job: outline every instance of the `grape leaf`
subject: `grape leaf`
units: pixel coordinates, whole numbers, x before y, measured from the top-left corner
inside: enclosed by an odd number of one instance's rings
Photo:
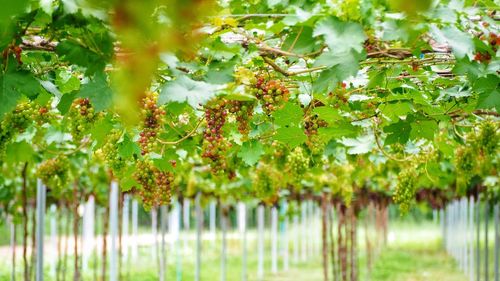
[[[365,136],[361,136],[357,138],[348,138],[342,139],[341,143],[350,148],[347,151],[348,154],[364,154],[369,152],[372,151],[375,146],[375,141],[373,136],[371,135],[367,135]]]
[[[434,135],[438,129],[438,124],[436,121],[432,120],[416,120],[411,123],[411,129],[410,138],[413,139],[426,138],[424,139],[432,140],[434,139]]]
[[[4,115],[7,112],[12,111],[15,107],[18,100],[24,95],[28,97],[35,97],[38,93],[40,89],[40,83],[35,79],[31,73],[23,71],[9,71],[3,74],[0,74],[0,117]]]
[[[99,72],[91,79],[89,83],[82,85],[78,96],[85,98],[89,98],[92,103],[94,107],[96,112],[100,112],[106,109],[111,105],[112,101],[112,91],[108,84],[105,73]]]
[[[259,141],[255,140],[251,140],[243,143],[237,155],[239,157],[249,166],[252,166],[258,162],[260,158],[264,153],[263,146]]]
[[[7,163],[11,163],[11,164],[30,161],[33,157],[35,152],[34,151],[31,145],[30,145],[25,141],[21,141],[23,142],[15,142],[8,145],[6,149],[6,159]]]
[[[496,75],[488,75],[488,76],[477,79],[473,86],[474,90],[479,93],[477,108],[482,108],[486,109],[495,108],[497,112],[500,112],[500,92],[498,86],[500,83],[500,78]]]
[[[396,123],[394,123],[384,127],[383,131],[387,133],[388,134],[385,140],[384,144],[387,145],[398,143],[404,144],[409,140],[410,134],[412,128],[410,122],[404,120],[400,120]]]
[[[186,76],[182,76],[177,79],[164,85],[159,96],[158,103],[162,105],[168,102],[182,102],[187,101],[193,108],[197,108],[200,104],[202,105],[215,96],[217,90],[223,88],[219,85],[215,85],[211,84],[201,81],[196,81],[191,79]]]
[[[123,157],[124,158],[131,158],[134,154],[136,155],[140,155],[141,151],[140,147],[138,146],[136,142],[132,141],[128,134],[123,135],[123,140],[119,143],[118,150],[119,155]]]
[[[93,139],[96,140],[96,148],[98,148],[102,146],[107,137],[109,133],[113,128],[113,125],[111,121],[111,117],[108,115],[104,118],[103,118],[96,122],[96,124],[91,128],[90,132]]]
[[[352,22],[343,22],[335,17],[329,17],[318,22],[314,29],[313,36],[319,36],[323,35],[326,43],[330,49],[332,53],[337,54],[346,53],[354,50],[359,53],[361,53],[363,49],[363,44],[366,39],[362,26],[360,24]]]
[[[437,28],[435,25],[431,25],[431,33],[435,40],[441,43],[445,43],[450,45],[452,49],[455,56],[460,59],[468,55],[471,56],[474,51],[474,46],[473,41],[471,36],[466,33],[461,31],[455,27],[446,27],[442,29]]]
[[[313,113],[317,114],[319,118],[324,120],[328,122],[337,121],[341,119],[342,117],[337,109],[327,106],[323,106],[321,107],[316,107],[313,111]]]
[[[412,111],[411,108],[411,104],[407,102],[403,101],[400,102],[383,104],[379,106],[379,109],[381,109],[382,114],[387,117],[391,120],[393,121],[397,121],[400,117],[405,116]]]
[[[303,143],[307,140],[307,138],[302,129],[298,127],[293,126],[291,127],[282,127],[278,129],[277,130],[274,139],[283,143],[287,145],[292,148],[293,148]]]
[[[297,105],[293,103],[289,102],[287,103],[286,103],[284,107],[274,112],[273,115],[275,123],[276,124],[280,126],[293,125],[298,125],[302,122],[303,116],[303,110]]]

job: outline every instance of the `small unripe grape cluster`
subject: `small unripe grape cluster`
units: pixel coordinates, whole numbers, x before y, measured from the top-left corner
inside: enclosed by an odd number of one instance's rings
[[[301,147],[296,147],[287,157],[287,169],[291,177],[296,181],[302,179],[306,172],[309,167],[309,159],[306,155],[304,151]]]
[[[217,175],[227,170],[227,163],[225,155],[227,150],[232,144],[224,138],[223,131],[223,127],[227,118],[227,101],[220,99],[209,101],[205,106],[205,117],[207,124],[204,132],[204,136],[202,157],[209,160],[212,173]]]
[[[327,127],[328,124],[325,120],[321,119],[316,115],[314,115],[307,119],[304,124],[304,133],[306,134],[307,138],[306,144],[310,150],[313,154],[317,154],[321,153],[324,146],[324,144],[322,140],[318,134],[318,129],[323,127]]]
[[[142,100],[141,103],[141,111],[143,123],[142,126],[142,130],[140,133],[139,143],[141,147],[141,154],[144,155],[152,151],[156,148],[157,144],[155,141],[164,123],[163,117],[167,113],[162,108],[157,105],[158,97],[158,93],[154,92],[148,92]]]
[[[141,187],[137,189],[137,192],[142,199],[144,206],[148,209],[162,205],[170,204],[174,177],[173,173],[161,171],[157,168],[154,165],[151,160],[139,160],[136,165],[136,171],[134,174],[135,179],[140,183]]]
[[[36,171],[36,176],[42,180],[42,182],[50,188],[55,190],[59,192],[66,187],[69,183],[69,161],[67,157],[63,155],[62,155],[46,160],[39,165]]]
[[[80,141],[88,130],[89,130],[96,119],[96,115],[94,109],[91,104],[89,98],[78,98],[73,101],[69,113],[69,120],[71,120],[71,133],[75,141]]]
[[[415,198],[416,192],[416,178],[417,176],[414,170],[410,169],[405,169],[399,174],[397,180],[397,184],[393,195],[393,199],[395,203],[399,204],[400,210],[404,213],[408,212]]]
[[[340,87],[337,87],[334,91],[329,93],[327,98],[328,104],[332,105],[336,108],[339,108],[346,105],[348,103],[348,99],[349,97],[347,92],[346,89],[347,86],[345,82],[341,82]]]
[[[254,185],[255,195],[260,199],[269,203],[273,203],[273,201],[277,200],[280,180],[280,175],[278,171],[271,165],[263,163],[260,163],[256,169],[254,175]]]
[[[106,142],[101,149],[102,154],[105,162],[112,171],[114,175],[118,176],[122,174],[124,169],[126,166],[126,161],[120,155],[118,151],[118,143],[122,135],[121,131],[113,129],[108,135]]]
[[[263,109],[265,113],[269,115],[276,110],[282,107],[284,103],[288,100],[290,94],[288,89],[281,81],[277,80],[270,80],[266,82],[263,77],[257,77],[256,81],[252,90],[254,94],[260,101]]]
[[[500,132],[498,123],[491,120],[485,120],[480,125],[479,132],[471,136],[469,140],[474,148],[481,154],[484,156],[494,155],[498,153],[498,149],[500,140]]]
[[[238,131],[244,136],[248,136],[250,129],[250,123],[249,125],[250,120],[253,115],[253,110],[255,105],[253,102],[243,101],[229,101],[227,105],[229,112],[235,115],[238,123]]]

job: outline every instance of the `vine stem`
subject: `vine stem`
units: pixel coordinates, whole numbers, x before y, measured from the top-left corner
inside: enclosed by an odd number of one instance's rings
[[[377,131],[378,131],[378,128],[376,124],[376,121],[374,121],[374,123],[373,130],[376,143],[376,144],[378,148],[382,153],[383,155],[392,160],[399,162],[404,162],[408,161],[411,157],[407,157],[402,159],[401,158],[397,158],[393,156],[386,152],[382,145],[381,145]]]
[[[205,118],[203,117],[199,119],[199,120],[195,127],[187,134],[183,137],[175,141],[164,141],[160,139],[158,139],[158,142],[165,145],[174,145],[178,144],[183,141],[195,134],[197,130]]]

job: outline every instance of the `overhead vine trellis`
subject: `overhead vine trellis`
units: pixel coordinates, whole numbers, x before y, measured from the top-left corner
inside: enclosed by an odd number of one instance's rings
[[[390,198],[406,212],[416,201],[429,203],[433,208],[441,209],[452,199],[469,195],[496,203],[499,197],[498,183],[500,85],[498,51],[500,43],[497,8],[494,1],[421,1],[414,7],[401,0],[387,1],[356,0],[342,1],[186,1],[168,0],[146,1],[21,1],[7,4],[0,16],[0,48],[2,52],[0,78],[0,214],[17,219],[26,227],[30,218],[28,208],[33,205],[35,180],[39,177],[47,187],[49,201],[76,213],[79,205],[92,195],[98,205],[107,206],[111,181],[116,181],[122,193],[134,195],[148,209],[168,204],[172,198],[194,198],[197,193],[226,202],[256,200],[268,205],[282,205],[282,199],[299,202],[307,197],[322,206],[325,229],[333,204],[345,222],[345,230],[355,231],[356,217],[365,205],[385,209]],[[339,270],[346,275],[346,261],[337,258]],[[340,245],[338,254],[347,255],[347,245]],[[24,245],[29,240],[24,228]]]

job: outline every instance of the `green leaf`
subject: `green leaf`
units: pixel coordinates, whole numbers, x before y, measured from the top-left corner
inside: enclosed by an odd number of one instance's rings
[[[426,138],[424,139],[433,140],[434,136],[438,129],[438,124],[436,121],[432,120],[416,120],[411,123],[411,129],[410,138],[413,139]]]
[[[13,164],[23,162],[31,161],[35,153],[31,145],[26,142],[27,141],[23,141],[21,142],[15,142],[8,145],[6,149],[6,161],[9,163]]]
[[[326,143],[332,139],[338,139],[344,137],[355,137],[359,131],[359,127],[353,126],[350,122],[344,121],[338,121],[340,122],[330,123],[328,127],[322,127],[318,129],[318,134],[322,141]]]
[[[277,130],[274,139],[283,143],[287,145],[291,148],[293,148],[303,143],[307,140],[307,138],[302,129],[298,127],[282,127],[278,129]]]
[[[318,115],[319,118],[324,120],[328,122],[337,121],[341,119],[342,119],[342,117],[339,112],[339,110],[329,106],[323,106],[321,107],[316,107],[313,111],[313,113]]]
[[[477,108],[481,108],[488,109],[495,108],[497,112],[500,112],[500,93],[498,85],[500,84],[500,78],[496,75],[488,75],[488,76],[477,79],[473,86],[474,91],[480,94],[478,98]]]
[[[168,102],[183,102],[187,101],[193,108],[197,108],[200,104],[202,105],[215,96],[217,90],[221,89],[221,85],[215,85],[211,84],[201,81],[196,81],[191,79],[186,76],[182,76],[177,79],[164,85],[159,96],[158,104],[162,105]]]
[[[17,103],[18,99],[20,99],[22,95],[29,97],[36,97],[40,90],[40,83],[35,79],[31,73],[24,71],[17,71],[13,72],[9,71],[4,74],[0,74],[0,117],[6,113],[12,111],[15,107]]]
[[[112,91],[108,84],[105,73],[99,72],[91,79],[89,83],[82,85],[81,90],[80,88],[79,96],[85,98],[89,98],[92,103],[94,107],[96,112],[100,112],[108,108],[112,103]]]
[[[91,128],[90,132],[93,139],[97,141],[96,148],[97,148],[101,147],[106,139],[108,135],[113,128],[113,123],[111,122],[111,118],[108,114],[105,118],[103,118],[96,122],[96,124]]]
[[[290,51],[295,53],[302,54],[307,54],[313,52],[316,46],[316,42],[313,37],[313,31],[311,27],[303,26],[305,27],[300,27],[300,31],[288,34],[287,39],[283,42],[282,49],[287,50],[293,47]]]
[[[252,166],[258,162],[260,158],[264,153],[263,145],[258,141],[256,140],[252,140],[243,143],[237,155],[239,157],[249,166]]]
[[[344,139],[340,142],[349,148],[347,152],[349,154],[354,154],[354,155],[367,153],[373,150],[375,146],[374,136],[370,135],[365,135],[367,136],[361,136],[357,138],[352,138]]]
[[[431,27],[431,33],[435,40],[441,43],[449,44],[451,46],[454,56],[460,59],[468,55],[471,56],[474,51],[474,44],[471,36],[465,32],[461,31],[455,27],[446,27],[442,29],[437,28],[434,24]]]
[[[125,159],[130,158],[135,154],[136,155],[140,155],[141,151],[140,147],[138,146],[136,142],[132,141],[128,135],[128,134],[123,135],[123,140],[119,143],[118,150],[119,155]]]
[[[379,108],[384,116],[388,117],[390,120],[395,121],[404,116],[405,116],[412,111],[411,103],[403,101],[400,102],[383,104],[379,106]]]
[[[56,48],[56,53],[64,59],[71,63],[87,68],[87,74],[91,74],[103,71],[105,67],[107,62],[106,58],[99,55],[85,46],[79,43],[68,40],[66,40],[59,43]]]
[[[61,114],[65,115],[68,111],[72,103],[76,96],[76,93],[70,93],[62,95],[62,96],[58,104],[57,103],[57,108],[61,113]]]
[[[343,22],[335,17],[329,17],[318,22],[315,26],[313,36],[319,36],[323,35],[326,43],[330,49],[335,54],[346,53],[354,50],[360,54],[363,50],[363,44],[366,39],[362,26],[360,24],[352,22]]]
[[[398,143],[405,144],[409,139],[411,130],[411,126],[410,122],[402,120],[400,120],[396,123],[394,123],[385,127],[383,131],[387,133],[388,134],[385,140],[384,144],[387,145]]]
[[[155,166],[162,171],[166,172],[167,171],[174,172],[175,168],[172,163],[175,162],[173,161],[178,162],[179,160],[179,156],[173,148],[169,148],[164,151],[162,155],[155,154],[151,153],[150,156]]]
[[[303,111],[300,106],[297,105],[291,102],[287,102],[284,107],[274,112],[273,115],[275,123],[276,124],[280,126],[294,125],[298,125],[302,122],[303,116]]]

